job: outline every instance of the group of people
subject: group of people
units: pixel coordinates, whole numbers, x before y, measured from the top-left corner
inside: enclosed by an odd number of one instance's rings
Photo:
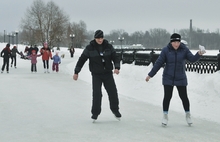
[[[6,66],[6,70],[8,74],[9,72],[9,61],[11,57],[11,68],[14,64],[14,68],[16,68],[17,56],[16,56],[17,54],[21,55],[20,51],[19,53],[16,46],[12,46],[14,47],[11,49],[10,48],[10,44],[7,44],[5,48],[1,51],[1,57],[3,57],[3,64],[1,69],[1,73],[3,73]]]
[[[49,59],[53,60],[52,69],[54,71],[58,72],[59,70],[59,64],[61,63],[61,59],[58,53],[58,51],[53,57],[50,49],[47,43],[45,42],[40,50],[40,54],[38,54],[38,48],[36,45],[33,47],[31,46],[30,48],[26,47],[24,52],[27,54],[25,56],[22,52],[18,52],[17,48],[15,45],[11,50],[10,48],[10,44],[7,44],[5,48],[1,51],[1,57],[3,57],[3,64],[1,69],[1,73],[3,73],[6,66],[6,70],[8,74],[9,72],[9,60],[11,57],[11,67],[13,66],[13,62],[16,69],[16,54],[18,54],[22,56],[23,58],[32,60],[31,61],[31,72],[37,72],[37,65],[36,67],[37,61],[37,57],[43,56],[42,57],[42,58],[44,70],[45,73],[49,73]]]
[[[77,80],[80,72],[85,62],[89,59],[89,67],[92,77],[92,106],[91,111],[92,115],[91,118],[95,121],[101,113],[102,91],[102,83],[108,94],[110,104],[110,108],[112,112],[117,118],[121,118],[122,115],[119,111],[119,103],[118,94],[115,82],[113,77],[113,73],[119,74],[120,66],[120,60],[115,51],[112,45],[104,38],[103,30],[97,30],[94,35],[94,39],[88,44],[77,61],[74,71],[73,79]],[[181,43],[181,36],[176,33],[171,35],[169,43],[162,50],[158,58],[155,62],[153,67],[145,79],[147,82],[163,67],[162,83],[164,88],[163,111],[162,125],[165,126],[168,124],[168,116],[170,101],[171,100],[174,86],[176,86],[184,108],[186,116],[186,121],[188,125],[192,124],[190,109],[190,105],[189,100],[187,94],[187,77],[185,71],[185,61],[186,59],[192,62],[196,62],[205,52],[205,50],[199,50],[194,56],[185,44]]]
[[[37,46],[38,45],[34,45],[34,48],[31,44],[30,49],[27,45],[25,48],[24,53],[28,56],[32,54],[32,51],[35,51],[36,55],[37,54],[39,50]]]
[[[104,38],[104,34],[102,30],[97,30],[94,35],[94,39],[90,41],[90,42],[83,51],[77,62],[74,70],[73,79],[77,80],[80,72],[84,65],[89,58],[89,67],[92,77],[92,106],[91,111],[92,115],[91,118],[95,121],[101,113],[102,91],[102,84],[107,92],[110,104],[110,108],[112,112],[119,120],[122,116],[119,110],[119,101],[117,89],[114,79],[113,74],[119,74],[120,66],[120,59],[117,55],[115,50],[111,44]],[[185,69],[185,61],[186,59],[192,62],[197,62],[205,52],[205,50],[199,50],[194,56],[192,53],[187,47],[184,43],[181,43],[181,36],[176,33],[171,35],[169,43],[163,48],[159,56],[155,62],[151,70],[145,79],[147,82],[156,75],[157,72],[163,67],[162,83],[164,91],[163,104],[163,112],[162,125],[165,126],[168,124],[168,115],[170,102],[172,97],[173,91],[174,86],[176,86],[185,112],[185,116],[187,124],[191,125],[192,123],[190,109],[190,103],[188,98],[187,87],[188,84]],[[53,59],[53,65],[52,70],[59,71],[58,66],[61,62],[60,58],[57,52],[52,58],[52,54],[49,47],[48,49],[48,43],[44,43],[42,48],[40,50],[40,54],[37,54],[38,51],[32,50],[30,55],[28,55],[28,58],[31,58],[31,71],[36,71],[36,58],[42,56],[43,64],[45,72],[49,72],[49,58]],[[3,60],[2,73],[4,70],[6,64],[6,68],[7,72],[9,71],[9,59],[12,55],[12,51],[10,49],[10,44],[7,44],[5,48],[1,51],[1,56],[3,56]],[[19,52],[14,49],[13,55]]]

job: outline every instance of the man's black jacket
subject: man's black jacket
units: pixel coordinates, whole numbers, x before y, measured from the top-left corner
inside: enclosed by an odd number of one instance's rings
[[[115,69],[120,69],[120,60],[118,56],[117,57],[116,52],[112,45],[108,43],[108,41],[104,39],[102,45],[98,45],[95,40],[92,40],[89,45],[87,45],[80,57],[76,65],[75,70],[75,74],[78,74],[81,70],[85,62],[89,59],[89,68],[91,72],[91,73],[96,74],[108,73],[112,73],[112,71],[115,67]],[[114,66],[113,68],[113,64],[114,62]],[[102,51],[99,50],[101,49]],[[104,59],[104,63],[103,61]],[[103,54],[100,54],[101,53]]]

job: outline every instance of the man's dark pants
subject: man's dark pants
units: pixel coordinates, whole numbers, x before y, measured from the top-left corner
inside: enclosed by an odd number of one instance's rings
[[[117,112],[119,109],[119,102],[117,90],[116,85],[114,80],[113,75],[112,73],[106,73],[102,74],[92,74],[92,80],[93,92],[92,109],[91,111],[93,115],[99,115],[101,112],[102,94],[102,84],[103,84],[105,89],[106,89],[108,96],[110,104],[110,108],[112,112]]]

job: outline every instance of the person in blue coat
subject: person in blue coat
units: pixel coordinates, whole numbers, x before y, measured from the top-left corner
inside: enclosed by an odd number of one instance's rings
[[[58,72],[59,70],[59,64],[61,63],[61,59],[58,54],[58,52],[56,52],[56,56],[55,54],[51,59],[53,60],[52,69],[54,71]]]
[[[159,70],[165,64],[162,77],[162,83],[164,87],[163,109],[163,113],[162,126],[166,126],[168,122],[168,114],[170,102],[173,92],[173,88],[175,85],[177,89],[180,97],[182,101],[183,106],[186,113],[186,120],[189,125],[193,124],[192,123],[190,111],[190,105],[189,100],[187,94],[187,84],[188,86],[187,78],[185,70],[185,60],[187,60],[191,62],[195,62],[199,60],[201,56],[206,52],[204,51],[198,51],[194,56],[191,52],[186,46],[185,44],[181,43],[181,37],[179,34],[175,33],[170,36],[170,41],[167,46],[163,48],[160,54],[153,67],[146,78],[147,83]]]

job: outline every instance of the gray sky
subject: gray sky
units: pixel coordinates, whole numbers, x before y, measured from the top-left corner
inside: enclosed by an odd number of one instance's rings
[[[133,33],[135,31],[144,31],[155,28],[160,28],[167,29],[171,34],[175,30],[189,28],[190,19],[192,19],[193,27],[194,27],[206,30],[208,29],[212,32],[220,28],[220,15],[219,17],[220,9],[220,0],[209,0],[211,1],[203,0],[136,0],[132,1],[124,0],[53,0],[70,18],[70,22],[77,22],[77,23],[81,20],[85,22],[87,26],[87,30],[94,30],[101,29],[108,34],[112,30],[122,29],[129,33]],[[7,33],[15,30],[19,30],[19,25],[26,12],[27,8],[31,6],[34,0],[9,0],[5,1],[1,0],[0,16],[1,20],[0,25],[0,33],[3,33],[5,29]],[[50,0],[45,0],[43,1],[47,2]]]

